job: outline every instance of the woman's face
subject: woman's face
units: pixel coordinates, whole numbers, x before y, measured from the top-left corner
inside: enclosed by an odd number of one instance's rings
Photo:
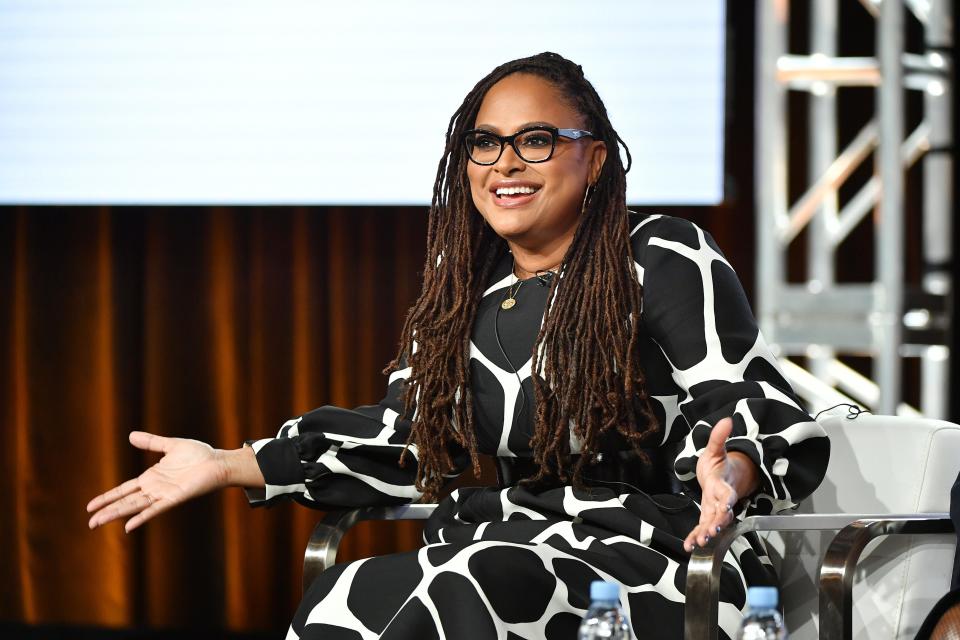
[[[560,238],[572,237],[578,223],[586,187],[596,181],[606,155],[605,144],[590,137],[575,140],[559,137],[554,153],[548,161],[540,163],[525,163],[510,145],[504,145],[503,153],[494,165],[484,166],[468,161],[467,172],[474,203],[481,214],[496,233],[507,240],[531,249],[550,246]],[[479,109],[474,127],[504,136],[510,135],[525,127],[544,124],[559,128],[586,129],[584,118],[570,106],[555,86],[541,77],[523,73],[516,73],[501,79],[488,90]],[[531,187],[536,191],[530,195],[497,196],[497,188],[510,187]]]

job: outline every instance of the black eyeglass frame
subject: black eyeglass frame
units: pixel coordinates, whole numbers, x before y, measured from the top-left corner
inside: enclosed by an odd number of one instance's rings
[[[586,137],[596,138],[593,133],[585,130],[566,128],[559,128],[547,125],[537,125],[524,128],[508,136],[501,136],[485,129],[472,129],[465,132],[463,136],[463,142],[469,160],[480,166],[491,166],[498,162],[506,145],[509,144],[520,159],[527,163],[542,163],[550,160],[555,152],[557,141],[559,137],[577,140]],[[545,131],[552,134],[552,146],[547,156],[541,160],[527,160],[517,147],[516,142],[517,137],[532,131]],[[499,140],[500,150],[496,158],[490,162],[480,162],[474,159],[471,152],[468,140],[471,134],[483,134]]]

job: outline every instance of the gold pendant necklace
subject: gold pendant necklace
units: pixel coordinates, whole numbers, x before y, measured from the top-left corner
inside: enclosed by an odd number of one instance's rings
[[[512,284],[508,291],[508,297],[502,301],[501,305],[501,309],[508,310],[512,308],[516,305],[516,301],[515,297],[523,283],[524,282],[518,280],[516,284],[516,289],[514,290]]]
[[[517,281],[508,288],[508,293],[507,298],[502,301],[501,305],[501,309],[508,310],[512,308],[516,305],[516,301],[515,297],[523,283],[516,275],[516,264],[514,259],[512,264],[511,273]],[[515,285],[517,289],[513,289]]]

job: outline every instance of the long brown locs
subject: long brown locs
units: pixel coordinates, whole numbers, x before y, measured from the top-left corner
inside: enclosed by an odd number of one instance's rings
[[[507,246],[482,220],[472,200],[465,169],[467,160],[461,137],[473,124],[486,91],[503,77],[519,72],[537,75],[554,84],[584,118],[587,128],[608,145],[608,155],[563,262],[562,278],[553,278],[546,317],[535,343],[533,371],[536,412],[532,446],[539,471],[531,481],[536,482],[552,475],[579,486],[581,469],[614,432],[636,448],[660,429],[649,403],[638,351],[642,290],[632,263],[625,199],[625,173],[616,143],[623,144],[607,117],[605,106],[578,66],[554,54],[543,54],[503,64],[476,85],[449,121],[445,151],[438,168],[429,216],[423,290],[406,318],[398,357],[385,370],[395,371],[403,360],[412,367],[405,392],[406,415],[414,417],[408,443],[417,444],[417,486],[429,501],[436,498],[446,473],[453,467],[450,444],[456,443],[469,451],[475,473],[480,473],[469,381],[469,341],[476,310],[494,266]],[[569,471],[569,425],[572,420],[584,454]],[[414,414],[414,399],[421,398]]]

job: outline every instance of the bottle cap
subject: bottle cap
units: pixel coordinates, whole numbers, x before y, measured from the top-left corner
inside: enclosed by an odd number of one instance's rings
[[[619,600],[620,586],[618,583],[601,581],[592,581],[590,589],[590,594],[591,600],[595,601],[602,600],[600,601]]]
[[[769,609],[776,608],[778,604],[778,592],[775,587],[765,586],[748,587],[747,598],[747,602],[750,608],[755,609]]]

